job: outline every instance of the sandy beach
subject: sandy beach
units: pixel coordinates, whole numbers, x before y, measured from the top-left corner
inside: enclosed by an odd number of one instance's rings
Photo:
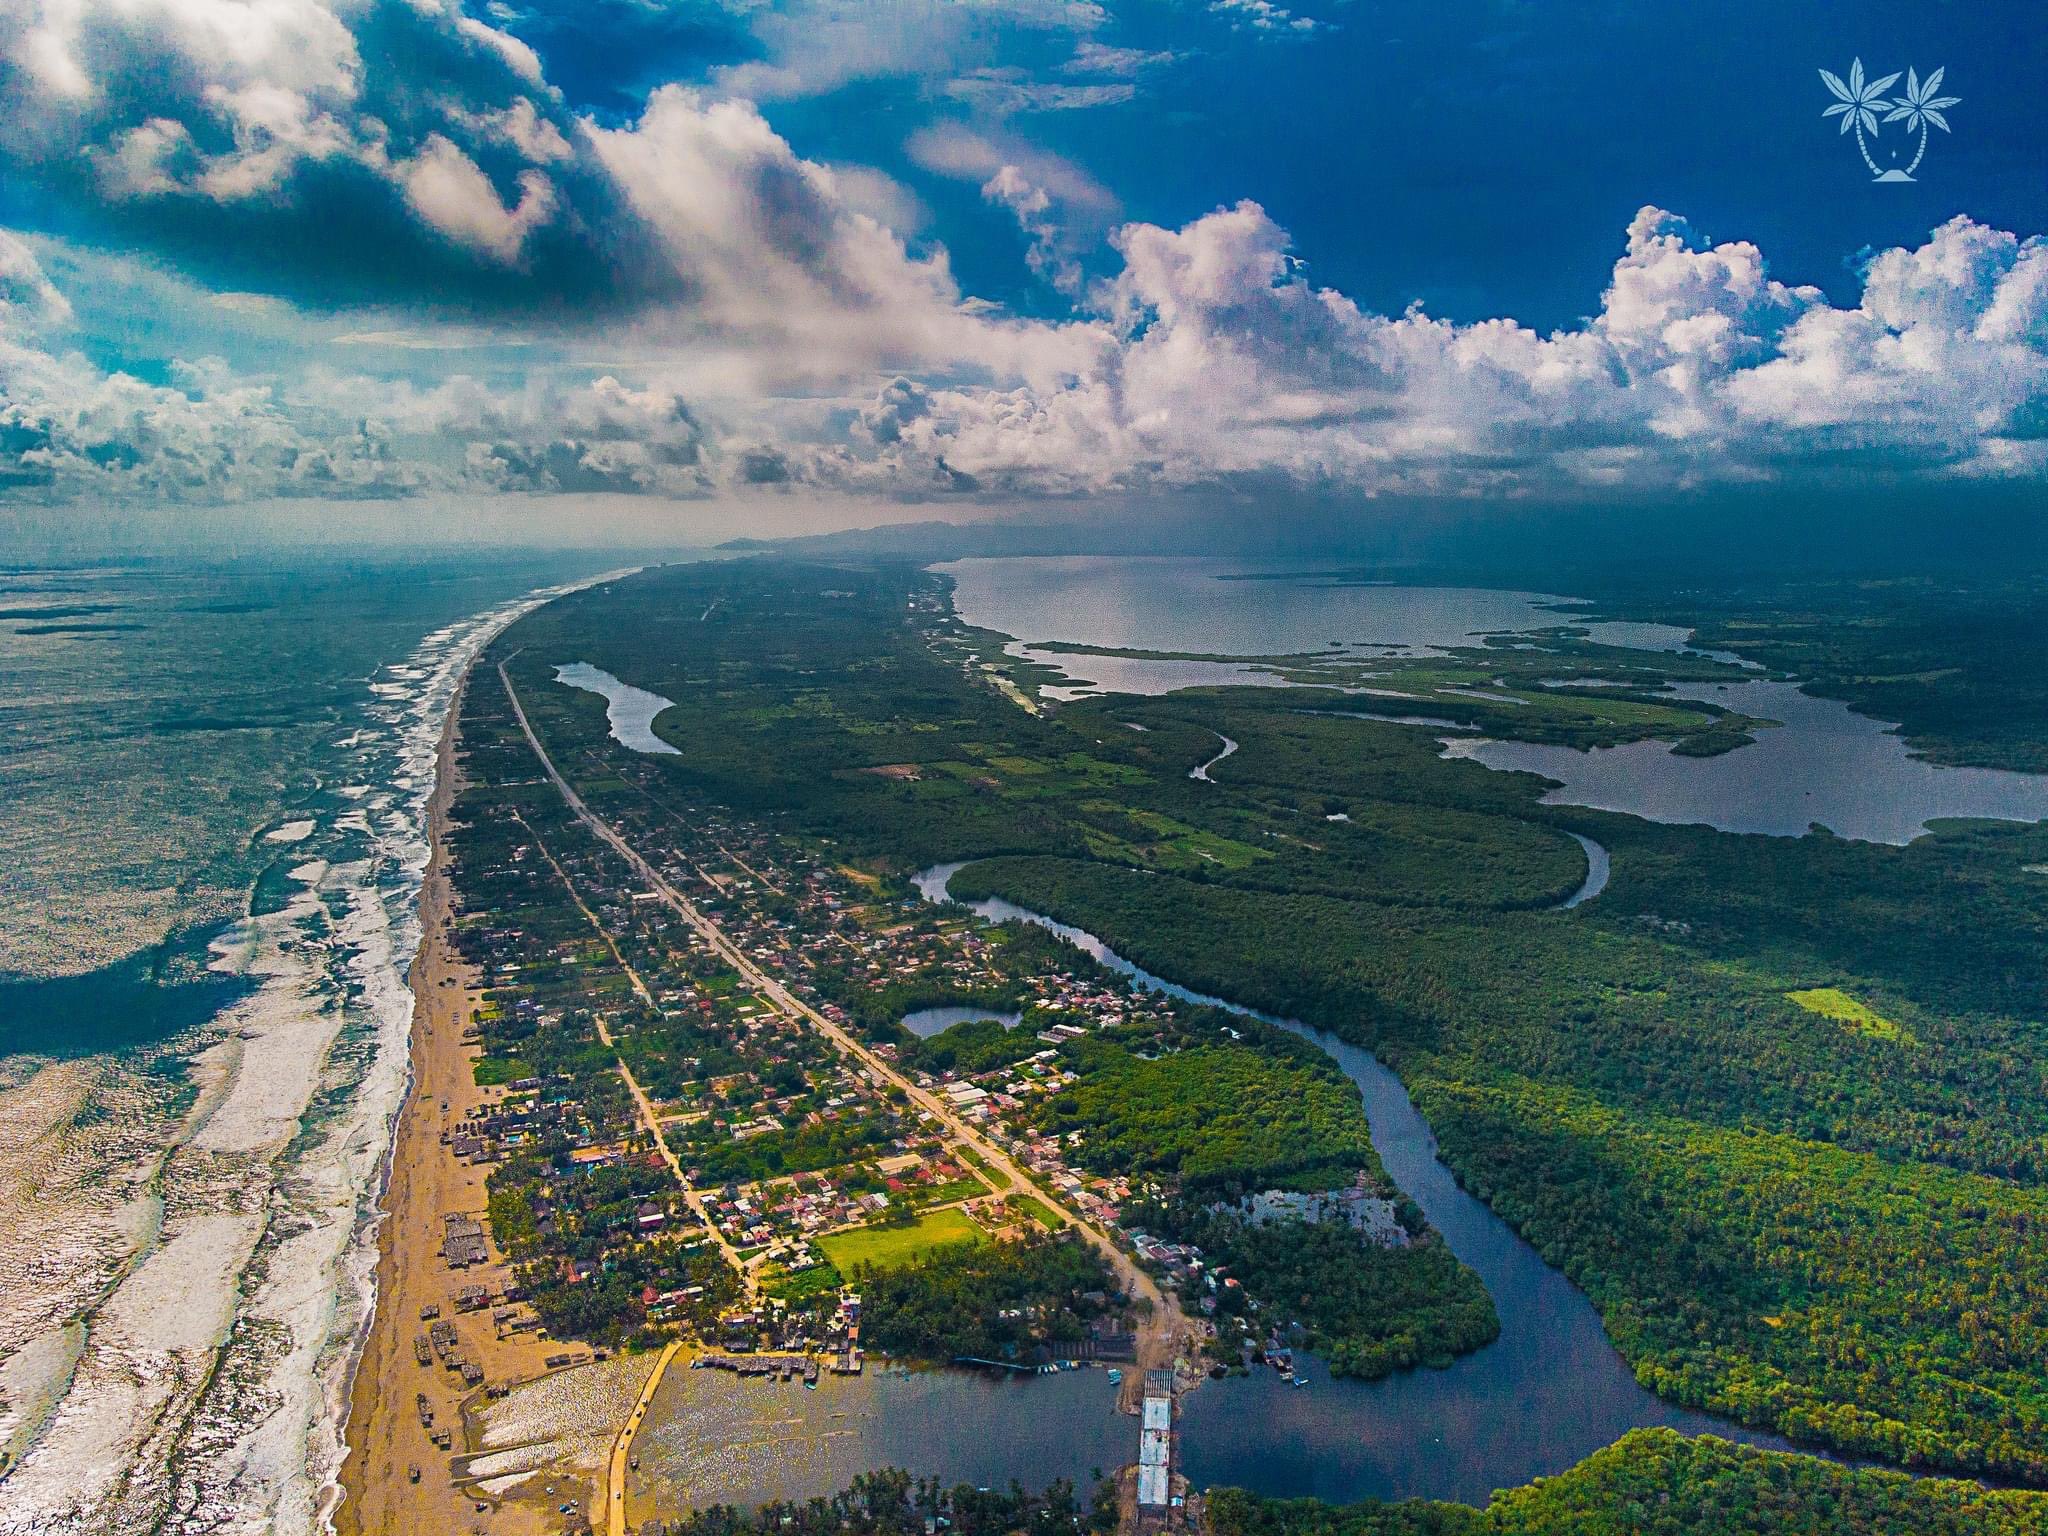
[[[470,1107],[500,1098],[505,1090],[476,1088],[471,1070],[478,1048],[463,1043],[465,1023],[482,996],[449,942],[454,896],[447,859],[448,814],[457,789],[458,691],[438,748],[436,785],[429,807],[431,855],[421,895],[422,942],[410,974],[415,1006],[410,1052],[411,1084],[398,1122],[383,1205],[375,1310],[353,1381],[339,1506],[332,1517],[338,1536],[406,1536],[419,1532],[557,1532],[574,1519],[557,1511],[567,1501],[588,1512],[594,1489],[572,1475],[544,1474],[529,1500],[496,1498],[457,1482],[457,1472],[474,1444],[471,1414],[484,1405],[486,1386],[513,1384],[547,1374],[544,1358],[576,1347],[527,1332],[499,1337],[489,1311],[458,1314],[453,1297],[465,1285],[482,1284],[498,1291],[510,1277],[502,1255],[492,1245],[489,1265],[454,1272],[440,1256],[444,1214],[483,1215],[487,1199],[483,1172],[458,1160],[441,1136]],[[450,1368],[417,1362],[413,1340],[428,1328],[420,1312],[431,1305],[459,1331],[461,1355],[482,1367],[487,1385],[469,1389]],[[424,1394],[436,1429],[453,1432],[449,1449],[434,1446],[416,1400]]]

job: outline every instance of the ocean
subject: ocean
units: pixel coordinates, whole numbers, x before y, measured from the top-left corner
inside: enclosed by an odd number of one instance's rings
[[[404,1091],[417,894],[427,854],[423,814],[445,711],[464,664],[496,629],[555,587],[618,565],[616,556],[482,556],[0,566],[0,1532],[318,1531],[333,1491],[350,1363],[372,1297],[375,1201],[392,1121]]]

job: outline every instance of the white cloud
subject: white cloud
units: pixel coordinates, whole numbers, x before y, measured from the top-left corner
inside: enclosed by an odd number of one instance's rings
[[[1062,227],[1051,215],[1051,197],[1016,165],[1004,164],[981,188],[983,198],[1007,208],[1016,219],[1020,229],[1032,238],[1026,259],[1032,270],[1062,293],[1077,298],[1084,280],[1079,264],[1062,250]]]
[[[344,242],[354,226],[302,201],[339,180],[415,245],[413,270],[447,283],[501,281],[511,304],[437,319],[438,288],[336,319],[281,318],[258,376],[216,361],[210,335],[151,368],[105,369],[61,338],[73,312],[28,245],[0,231],[0,480],[30,493],[210,497],[467,487],[697,496],[731,488],[816,485],[875,495],[1037,494],[1166,489],[1253,477],[1348,493],[1559,494],[1590,486],[1646,491],[1820,473],[1842,463],[1949,476],[2040,476],[2048,437],[2048,247],[1957,218],[1917,247],[1875,255],[1853,308],[1774,278],[1754,244],[1704,242],[1677,216],[1647,207],[1631,222],[1593,319],[1545,336],[1507,318],[1472,324],[1373,313],[1304,277],[1283,229],[1250,201],[1174,227],[1123,225],[1115,197],[1076,166],[1000,129],[926,128],[906,146],[918,166],[969,183],[1018,222],[1031,267],[1079,305],[1063,324],[1016,319],[961,292],[944,248],[905,243],[923,210],[881,172],[806,160],[734,89],[657,88],[633,122],[589,121],[566,111],[526,46],[443,0],[75,0],[7,10],[0,0],[0,76],[18,90],[0,124],[6,165],[139,217],[162,208],[312,218]],[[1100,44],[1101,10],[1051,0],[826,14],[825,47],[842,74],[925,73],[934,90],[1000,88],[1030,105],[1047,82],[996,63],[994,35],[1020,26],[1043,33],[1065,92],[1119,91],[1167,57]],[[819,56],[784,17],[763,71],[793,71],[790,90],[825,89]],[[1314,24],[1266,0],[1217,0],[1218,15],[1253,30],[1300,33]],[[606,304],[564,303],[566,267]],[[1106,235],[1111,274],[1088,285]]]
[[[0,336],[22,335],[67,323],[72,314],[68,301],[48,279],[31,249],[12,233],[0,229]]]
[[[667,86],[653,95],[637,124],[585,130],[600,162],[650,229],[688,295],[686,303],[644,315],[634,325],[642,338],[722,357],[734,378],[764,389],[845,379],[864,371],[910,367],[974,367],[1047,374],[1078,361],[1076,346],[1061,328],[1004,323],[981,316],[963,304],[943,250],[913,258],[898,235],[848,203],[830,170],[796,155],[753,106]]]
[[[508,264],[517,260],[528,233],[551,217],[557,204],[553,186],[541,172],[530,169],[519,174],[519,202],[507,208],[482,170],[447,138],[431,135],[417,155],[395,167],[407,202],[428,225],[447,237]]]
[[[1097,75],[1129,80],[1144,72],[1176,61],[1181,56],[1165,49],[1156,51],[1108,45],[1089,39],[1078,42],[1073,55],[1062,67],[1062,73],[1073,75]]]
[[[1211,13],[1228,21],[1234,30],[1272,35],[1303,36],[1326,28],[1328,24],[1295,13],[1271,0],[1212,0],[1208,8]]]
[[[1845,456],[1903,472],[2039,473],[2039,424],[2048,408],[2048,248],[1956,219],[1916,250],[1887,252],[1871,264],[1862,306],[1834,310],[1817,291],[1771,280],[1760,252],[1744,242],[1705,247],[1675,216],[1647,208],[1633,222],[1599,312],[1588,325],[1543,337],[1507,319],[1459,327],[1414,311],[1397,318],[1368,314],[1336,291],[1314,288],[1289,267],[1285,233],[1248,202],[1172,230],[1141,224],[1118,232],[1124,270],[1096,294],[1118,335],[1095,368],[1052,390],[892,383],[864,418],[876,458],[896,461],[905,484],[923,484],[935,465],[994,490],[1061,493],[1191,485],[1256,474],[1349,493],[1561,494],[1575,486],[1686,487],[1822,472]]]
[[[1088,37],[1108,22],[1108,12],[1093,0],[911,0],[851,6],[832,0],[800,0],[794,4],[758,10],[752,27],[765,56],[762,60],[717,70],[712,80],[717,92],[760,102],[821,95],[859,80],[905,78],[942,82],[996,66],[1011,34]]]

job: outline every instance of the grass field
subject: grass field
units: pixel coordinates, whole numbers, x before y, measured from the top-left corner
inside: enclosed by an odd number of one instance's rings
[[[535,1075],[530,1062],[518,1057],[478,1057],[473,1065],[473,1077],[477,1086],[495,1086],[513,1082]]]
[[[1035,1196],[1019,1194],[1012,1197],[1014,1203],[1019,1204],[1027,1215],[1041,1226],[1049,1230],[1058,1230],[1065,1226],[1065,1221],[1044,1201]]]
[[[1803,1009],[1843,1024],[1863,1034],[1904,1044],[1915,1044],[1911,1031],[1877,1013],[1866,1005],[1837,988],[1828,987],[1787,992],[1788,999]]]
[[[881,1270],[898,1267],[935,1248],[980,1243],[984,1236],[968,1217],[955,1207],[928,1213],[908,1226],[875,1226],[817,1237],[814,1243],[843,1275],[850,1276],[859,1265],[870,1264]]]

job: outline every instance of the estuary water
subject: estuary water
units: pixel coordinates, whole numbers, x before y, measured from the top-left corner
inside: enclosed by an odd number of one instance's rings
[[[1543,801],[1622,811],[1669,824],[1700,823],[1727,831],[1799,837],[1816,823],[1845,838],[1893,844],[1909,843],[1938,818],[1974,818],[2029,821],[2048,820],[2048,776],[1937,765],[1917,757],[1885,723],[1857,714],[1844,703],[1803,693],[1790,682],[1749,680],[1731,684],[1678,684],[1667,690],[1672,696],[1710,702],[1778,725],[1758,732],[1754,743],[1712,758],[1678,757],[1665,742],[1647,741],[1582,751],[1566,747],[1463,737],[1445,743],[1445,756],[1470,759],[1494,768],[1534,772],[1556,782]]]
[[[1109,1474],[1136,1457],[1137,1420],[1116,1411],[1117,1390],[1097,1368],[1044,1376],[962,1370],[886,1371],[870,1356],[868,1373],[856,1378],[823,1375],[815,1392],[794,1384],[741,1380],[725,1372],[676,1370],[665,1378],[637,1444],[641,1465],[630,1508],[664,1513],[721,1502],[745,1505],[826,1495],[846,1487],[855,1475],[887,1465],[957,1483],[1006,1488],[1013,1479],[1035,1490],[1066,1477],[1085,1493],[1098,1469]]]
[[[325,1492],[339,1464],[348,1370],[371,1297],[375,1193],[403,1084],[427,799],[441,724],[467,660],[501,626],[592,560],[420,560],[19,565],[0,571],[0,755],[8,806],[0,837],[0,1532],[135,1533],[183,1520],[193,1529],[295,1535],[320,1529]]]
[[[1693,650],[1690,631],[1662,624],[1577,619],[1575,599],[1527,592],[1345,583],[1298,564],[1260,564],[1214,559],[1068,558],[967,559],[932,567],[955,580],[955,608],[967,623],[1016,637],[1005,650],[1063,670],[1065,681],[1042,690],[1055,700],[1102,692],[1149,694],[1217,684],[1284,686],[1284,679],[1241,661],[1153,660],[1085,653],[1090,646],[1251,657],[1302,653],[1332,647],[1355,654],[1416,653],[1476,643],[1485,636],[1576,624],[1601,643],[1652,651]],[[1903,845],[1943,818],[2048,819],[2048,776],[1936,765],[1914,755],[1890,723],[1855,713],[1847,704],[1802,692],[1795,683],[1758,678],[1733,683],[1672,685],[1666,693],[1774,722],[1750,744],[1710,759],[1677,755],[1666,742],[1648,741],[1590,750],[1471,736],[1442,718],[1396,710],[1361,716],[1446,730],[1445,755],[1554,780],[1545,800],[1742,833],[1800,836],[1817,824],[1845,838]],[[1051,641],[1084,648],[1081,653],[1045,650]],[[1722,661],[1741,661],[1728,653],[1701,651]]]
[[[1422,1497],[1483,1504],[1492,1490],[1560,1472],[1635,1427],[1662,1426],[1780,1449],[1799,1449],[1786,1440],[1667,1404],[1637,1384],[1584,1295],[1457,1180],[1438,1158],[1435,1139],[1396,1076],[1371,1054],[1322,1031],[1178,986],[1130,962],[1093,935],[997,897],[967,904],[990,921],[1021,920],[1047,928],[1144,988],[1258,1018],[1306,1037],[1327,1051],[1360,1090],[1374,1145],[1392,1179],[1414,1199],[1457,1257],[1475,1271],[1493,1299],[1503,1327],[1498,1340],[1440,1370],[1416,1369],[1367,1383],[1332,1378],[1319,1361],[1303,1365],[1311,1387],[1297,1390],[1267,1373],[1206,1384],[1183,1399],[1182,1468],[1197,1487],[1235,1485],[1277,1497],[1315,1496],[1336,1501]],[[943,901],[957,862],[918,873],[914,883],[926,900]]]

